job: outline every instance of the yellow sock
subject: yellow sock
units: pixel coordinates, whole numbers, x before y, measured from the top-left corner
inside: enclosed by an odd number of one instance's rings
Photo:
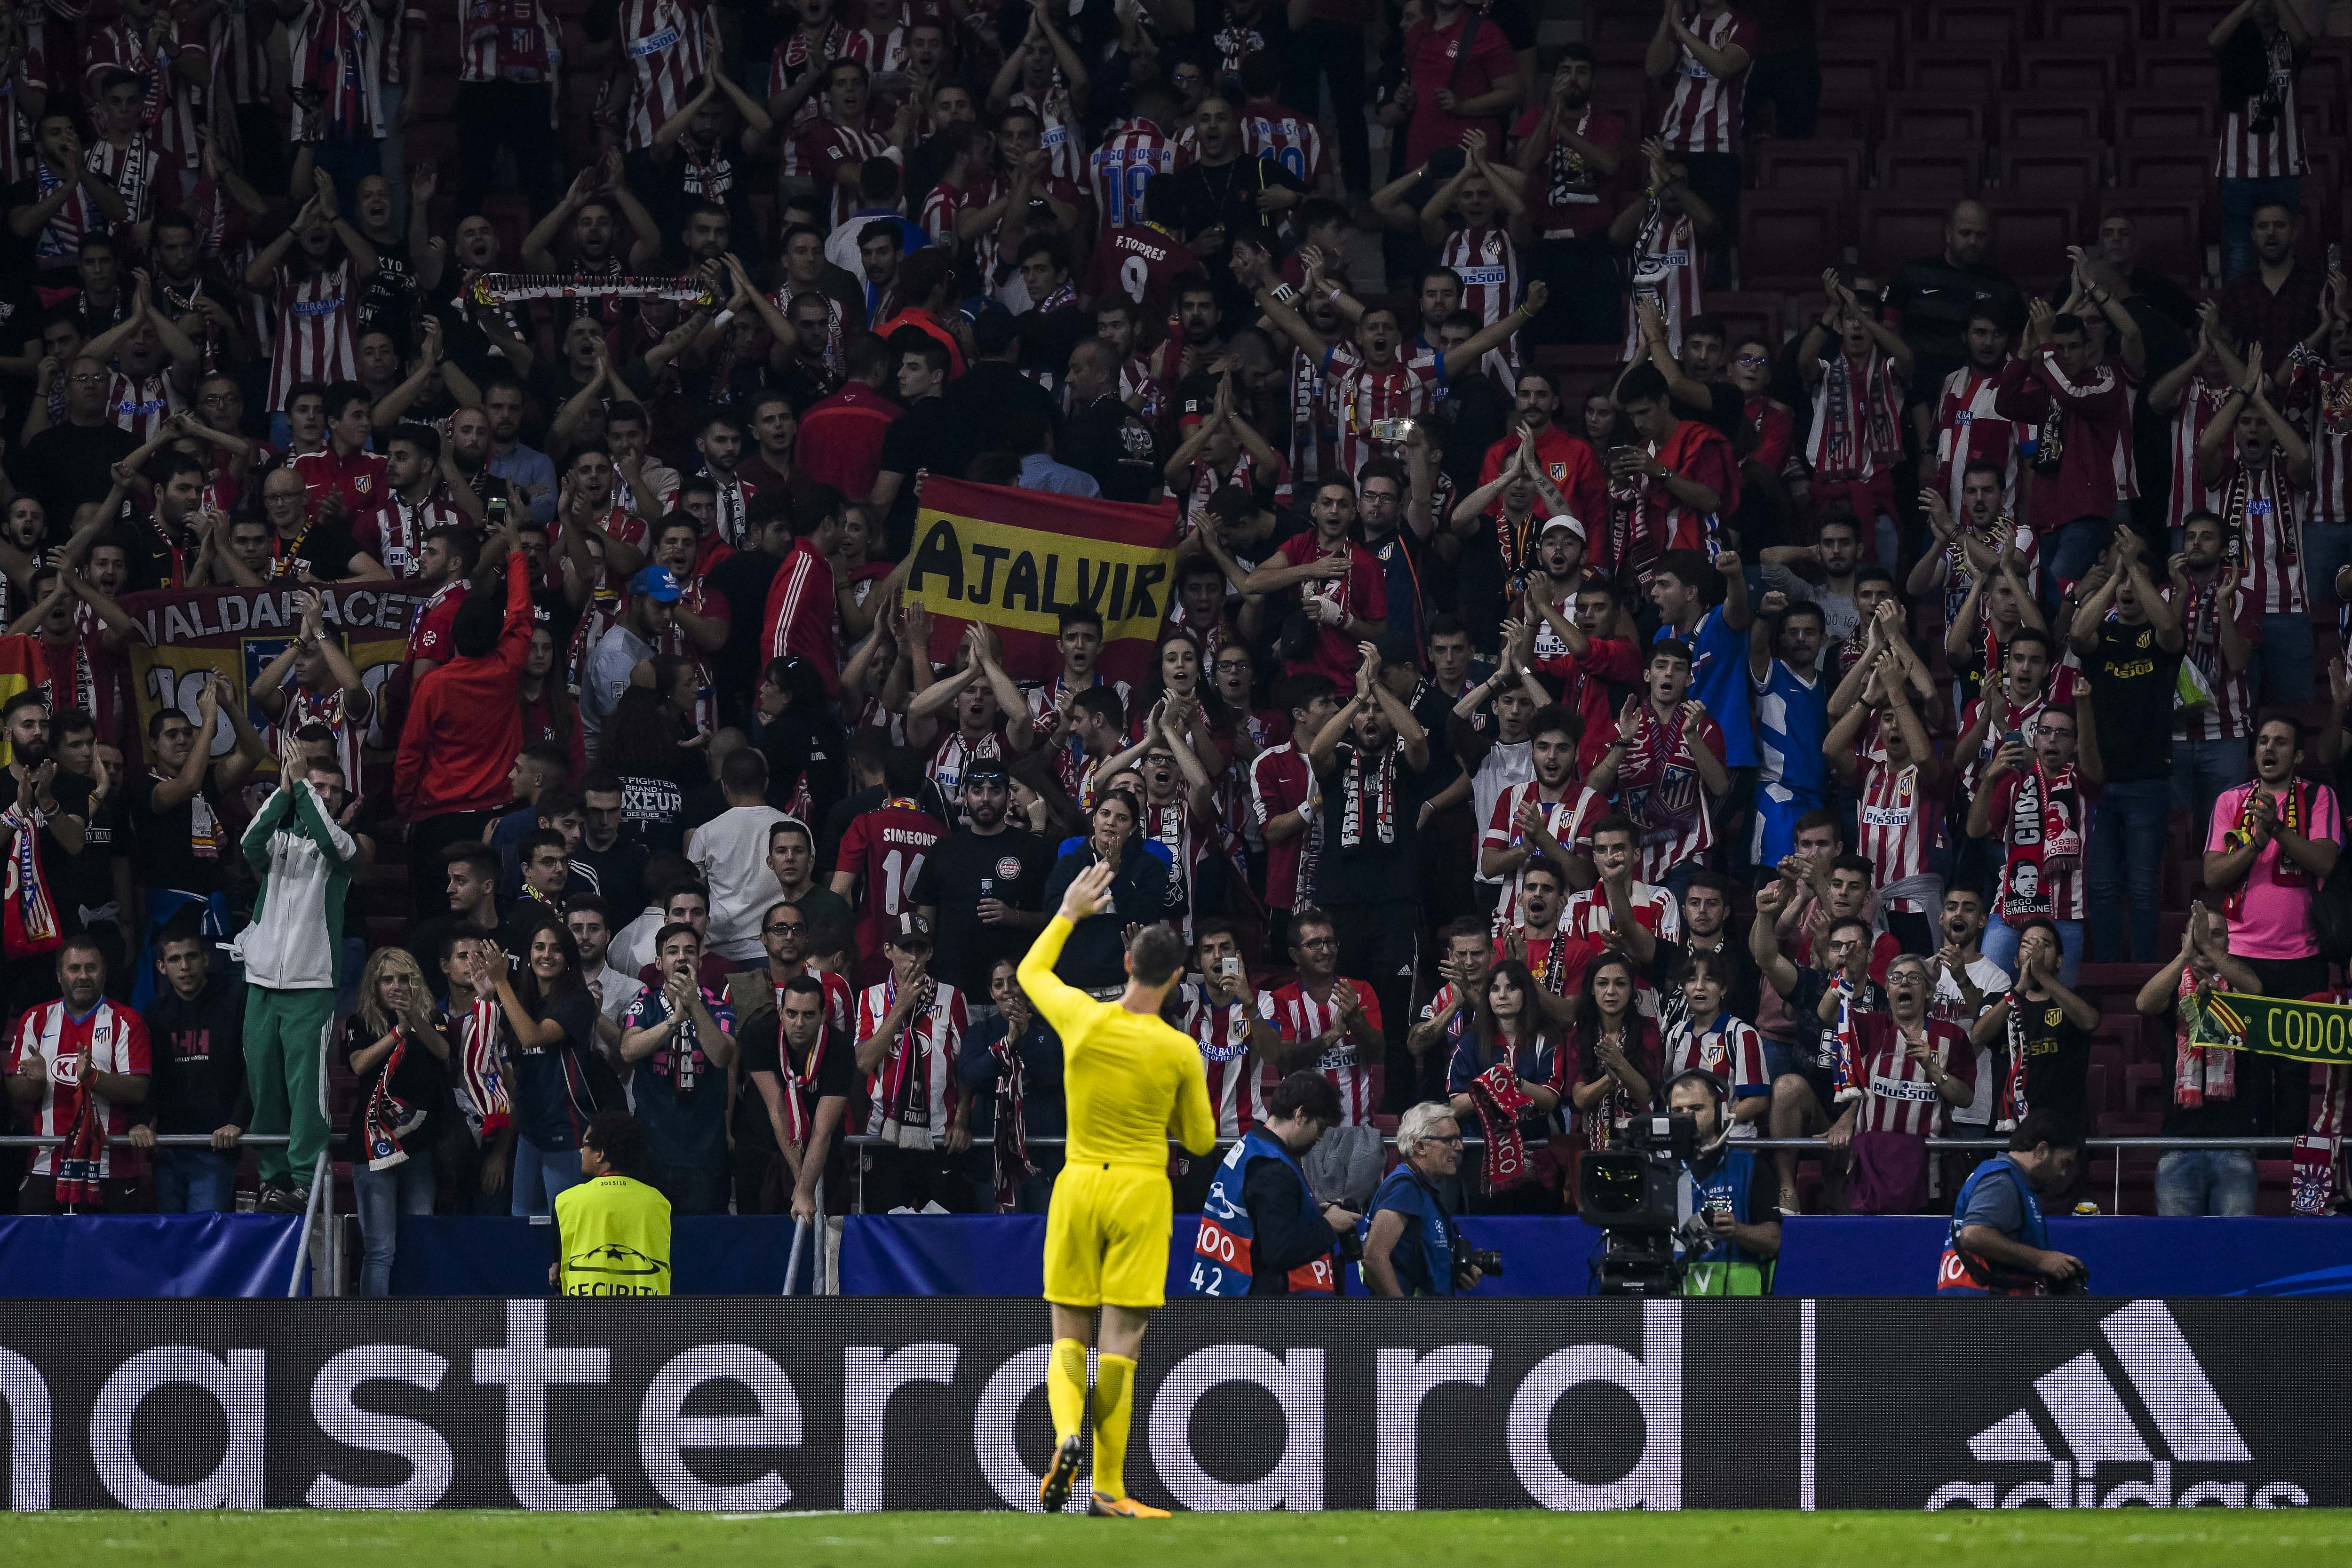
[[[1136,1363],[1132,1359],[1106,1353],[1098,1357],[1093,1401],[1094,1426],[1093,1489],[1113,1499],[1124,1497],[1123,1468],[1131,1413],[1131,1392]]]
[[[1083,1423],[1087,1399],[1087,1347],[1076,1338],[1054,1341],[1046,1384],[1056,1444],[1077,1434]]]

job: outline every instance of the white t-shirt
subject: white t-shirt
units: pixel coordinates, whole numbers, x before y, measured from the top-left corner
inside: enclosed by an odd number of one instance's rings
[[[1973,1136],[1989,1127],[1996,1098],[1991,1049],[1987,1047],[1977,1048],[1975,1095],[1970,1106],[1953,1109],[1949,1117],[1955,1124],[1966,1124]],[[1948,974],[1939,967],[1936,971],[1937,988],[1931,1002],[1931,1015],[1947,1018],[1966,1032],[1977,1019],[1965,1016],[1965,998]],[[1988,999],[1987,1005],[2009,990],[2013,977],[1990,959],[1980,956],[1968,966],[1968,978]]]
[[[701,868],[709,886],[710,914],[709,942],[710,948],[730,960],[742,962],[764,956],[758,925],[764,911],[783,897],[780,884],[766,860],[771,825],[788,819],[784,813],[762,804],[750,806],[732,806],[689,832],[685,844],[686,857]]]

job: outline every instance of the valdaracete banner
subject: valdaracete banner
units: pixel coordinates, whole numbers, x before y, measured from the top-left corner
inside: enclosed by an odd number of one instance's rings
[[[300,585],[289,582],[258,588],[161,590],[125,595],[121,606],[146,634],[131,649],[140,733],[166,704],[195,719],[204,681],[211,671],[220,671],[242,695],[268,664],[299,635]],[[395,583],[323,585],[325,622],[342,631],[349,654],[372,698],[377,697],[405,653],[408,630],[422,599]],[[225,717],[217,721],[211,750],[220,755],[234,745],[230,728]]]
[[[924,479],[908,590],[935,616],[930,652],[935,663],[951,663],[968,624],[978,620],[997,630],[1006,672],[1018,680],[1046,680],[1062,668],[1056,642],[1063,613],[1085,605],[1102,616],[1104,642],[1098,667],[1108,678],[1135,681],[1147,675],[1153,644],[1169,608],[1177,538],[1173,510],[932,477]]]

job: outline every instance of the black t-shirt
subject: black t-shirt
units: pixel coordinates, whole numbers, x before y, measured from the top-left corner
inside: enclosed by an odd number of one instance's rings
[[[1395,751],[1387,835],[1381,832],[1376,769],[1368,768],[1366,795],[1353,844],[1349,844],[1348,794],[1358,748],[1353,739],[1337,745],[1331,768],[1318,776],[1325,805],[1318,818],[1320,841],[1315,897],[1321,904],[1378,903],[1413,900],[1417,894],[1421,806],[1450,784],[1454,769],[1433,752],[1428,768],[1416,773],[1399,746]]]
[[[742,551],[728,556],[706,575],[706,584],[727,601],[730,616],[727,641],[714,665],[715,684],[721,692],[747,700],[755,690],[766,659],[765,619],[767,598],[776,573],[783,565],[782,558],[760,551]]]
[[[515,1120],[520,1134],[541,1151],[576,1150],[586,1121],[567,1086],[565,1053],[579,1053],[583,1058],[595,1049],[596,1005],[584,988],[575,987],[550,1000],[540,1011],[541,1021],[556,1021],[564,1032],[560,1041],[540,1050],[516,1050]]]
[[[2033,1111],[2054,1111],[2075,1126],[2088,1125],[2086,1083],[2090,1037],[2070,1020],[2055,999],[2036,1001],[2021,995],[2012,1000],[2011,1007],[2023,1009],[2026,1105]]]
[[[162,588],[171,582],[176,565],[193,563],[199,545],[193,537],[183,536],[176,558],[172,545],[163,535],[160,521],[152,517],[135,517],[118,521],[113,530],[114,541],[124,549],[129,572],[128,585],[131,593]]]
[[[625,911],[641,909],[647,900],[644,879],[647,851],[623,833],[610,848],[597,851],[583,841],[570,856],[574,867],[585,868],[593,891],[605,900],[617,919],[625,919]]]
[[[805,776],[812,826],[824,820],[845,792],[848,739],[845,730],[829,711],[788,709],[762,727],[757,745],[769,763],[769,802],[781,810],[789,810],[799,782]]]
[[[940,401],[953,437],[948,448],[951,456],[944,469],[935,465],[930,471],[961,477],[971,458],[984,452],[1012,449],[1012,428],[1017,416],[1024,413],[1039,415],[1050,427],[1059,429],[1059,411],[1053,395],[1009,363],[983,360],[950,384]]]
[[[617,775],[622,787],[622,811],[625,831],[632,828],[648,853],[681,849],[684,838],[685,794],[677,776],[624,773]]]
[[[1818,1014],[1819,1005],[1832,984],[1832,973],[1808,966],[1797,966],[1797,985],[1786,997],[1788,1008],[1798,1029],[1797,1046],[1804,1059],[1821,1073],[1833,1072],[1838,1059],[1834,1025],[1822,1023]],[[1854,1011],[1886,1011],[1888,1006],[1884,990],[1875,981],[1865,980],[1853,1001]]]
[[[314,576],[323,581],[339,582],[351,576],[352,560],[360,552],[347,525],[319,518],[293,541],[278,540],[273,542],[273,554],[281,558],[289,554],[294,562],[308,563]]]
[[[1910,383],[1914,390],[1936,388],[1942,377],[1967,360],[1965,332],[1968,318],[1983,304],[1990,304],[2011,331],[2023,322],[2025,312],[2021,296],[2011,279],[1988,264],[1956,268],[1940,255],[1914,260],[1900,267],[1886,286],[1885,300],[1890,320],[1899,321],[1899,330],[1919,362]]]
[[[1710,402],[1705,405],[1686,402],[1680,398],[1670,399],[1672,410],[1682,417],[1711,425],[1733,443],[1736,450],[1748,439],[1744,395],[1728,382],[1716,381],[1705,384]]]
[[[779,1009],[769,1005],[740,1026],[737,1037],[740,1073],[746,1079],[746,1091],[740,1097],[735,1120],[736,1139],[765,1152],[777,1148],[763,1094],[749,1084],[749,1075],[761,1071],[785,1077],[781,1056],[784,1049]],[[851,1097],[856,1088],[854,1041],[837,1036],[822,1041],[824,1049],[816,1069],[814,1090],[817,1099]],[[840,1137],[855,1131],[845,1123],[838,1131],[826,1166],[829,1174],[841,1150]],[[795,1056],[794,1070],[805,1068],[805,1059]],[[839,1183],[828,1182],[830,1190],[840,1192]],[[795,1092],[788,1080],[783,1092]]]
[[[939,842],[925,858],[912,891],[915,904],[937,909],[933,972],[971,998],[986,998],[991,970],[998,959],[1025,953],[1035,932],[1009,924],[989,925],[980,919],[976,906],[982,898],[992,897],[1024,911],[1039,909],[1044,885],[1055,861],[1045,840],[1033,833],[1010,829],[987,837],[961,828]]]
[[[630,187],[645,204],[671,253],[664,264],[673,266],[683,258],[676,237],[682,233],[688,207],[708,200],[724,206],[730,214],[731,247],[756,272],[760,258],[760,237],[749,203],[748,170],[743,166],[741,145],[736,138],[723,133],[709,151],[708,161],[681,136],[667,163],[656,163],[649,150],[629,154],[626,166]]]
[[[223,1125],[251,1126],[252,1106],[247,1089],[242,1034],[246,993],[243,984],[214,975],[195,997],[184,1000],[169,984],[162,984],[142,1016],[150,1037],[152,1078],[145,1105],[158,1133],[211,1133]]]
[[[104,799],[92,795],[88,799],[84,852],[69,858],[55,876],[55,890],[68,931],[86,931],[91,923],[105,924],[103,917],[93,921],[84,914],[113,910],[112,920],[126,929],[136,921],[137,911],[118,909],[113,862],[131,857],[132,849],[122,796],[119,794]]]
[[[1107,500],[1141,504],[1162,480],[1164,466],[1153,429],[1118,396],[1106,395],[1082,412],[1074,415],[1057,449],[1058,459],[1092,476]]]
[[[2095,696],[2098,742],[2105,780],[2110,783],[2172,777],[2171,744],[2177,679],[2181,653],[2160,647],[2152,626],[2112,620],[2102,624],[2096,652],[2085,662]]]
[[[228,861],[236,849],[209,766],[202,787],[189,798],[159,814],[152,800],[161,782],[151,770],[130,779],[125,793],[125,815],[129,821],[138,881],[144,889],[165,889],[207,896],[224,889]],[[200,815],[206,829],[200,837],[198,829]],[[206,743],[201,735],[194,743]]]
[[[963,469],[946,466],[955,463],[961,444],[945,395],[924,398],[911,405],[886,430],[879,460],[880,470],[906,476],[893,501],[887,523],[889,539],[910,541],[917,513],[914,477],[920,470],[947,477],[960,477]]]
[[[406,255],[404,244],[375,246],[379,264],[362,291],[359,308],[360,332],[379,330],[388,332],[405,355],[411,346],[419,288],[415,270]]]
[[[27,443],[15,469],[21,488],[40,499],[46,510],[50,542],[63,542],[72,531],[76,510],[81,505],[103,500],[111,489],[110,468],[138,448],[139,441],[110,422],[92,426],[59,425],[39,434]]]
[[[359,1079],[341,1142],[341,1155],[356,1163],[370,1159],[364,1131],[367,1108],[386,1071],[392,1071],[390,1093],[408,1105],[426,1109],[426,1121],[409,1137],[408,1147],[430,1149],[440,1132],[433,1119],[438,1110],[454,1107],[447,1090],[447,1071],[431,1050],[411,1032],[399,1054],[396,1068],[391,1053]],[[344,1021],[341,1057],[347,1068],[353,1056],[378,1039],[356,1014]]]

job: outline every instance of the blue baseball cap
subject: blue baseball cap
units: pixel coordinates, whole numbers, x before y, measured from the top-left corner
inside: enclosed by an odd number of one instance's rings
[[[659,564],[648,564],[638,571],[630,581],[630,589],[633,595],[648,596],[658,602],[674,603],[683,595],[670,570]]]

